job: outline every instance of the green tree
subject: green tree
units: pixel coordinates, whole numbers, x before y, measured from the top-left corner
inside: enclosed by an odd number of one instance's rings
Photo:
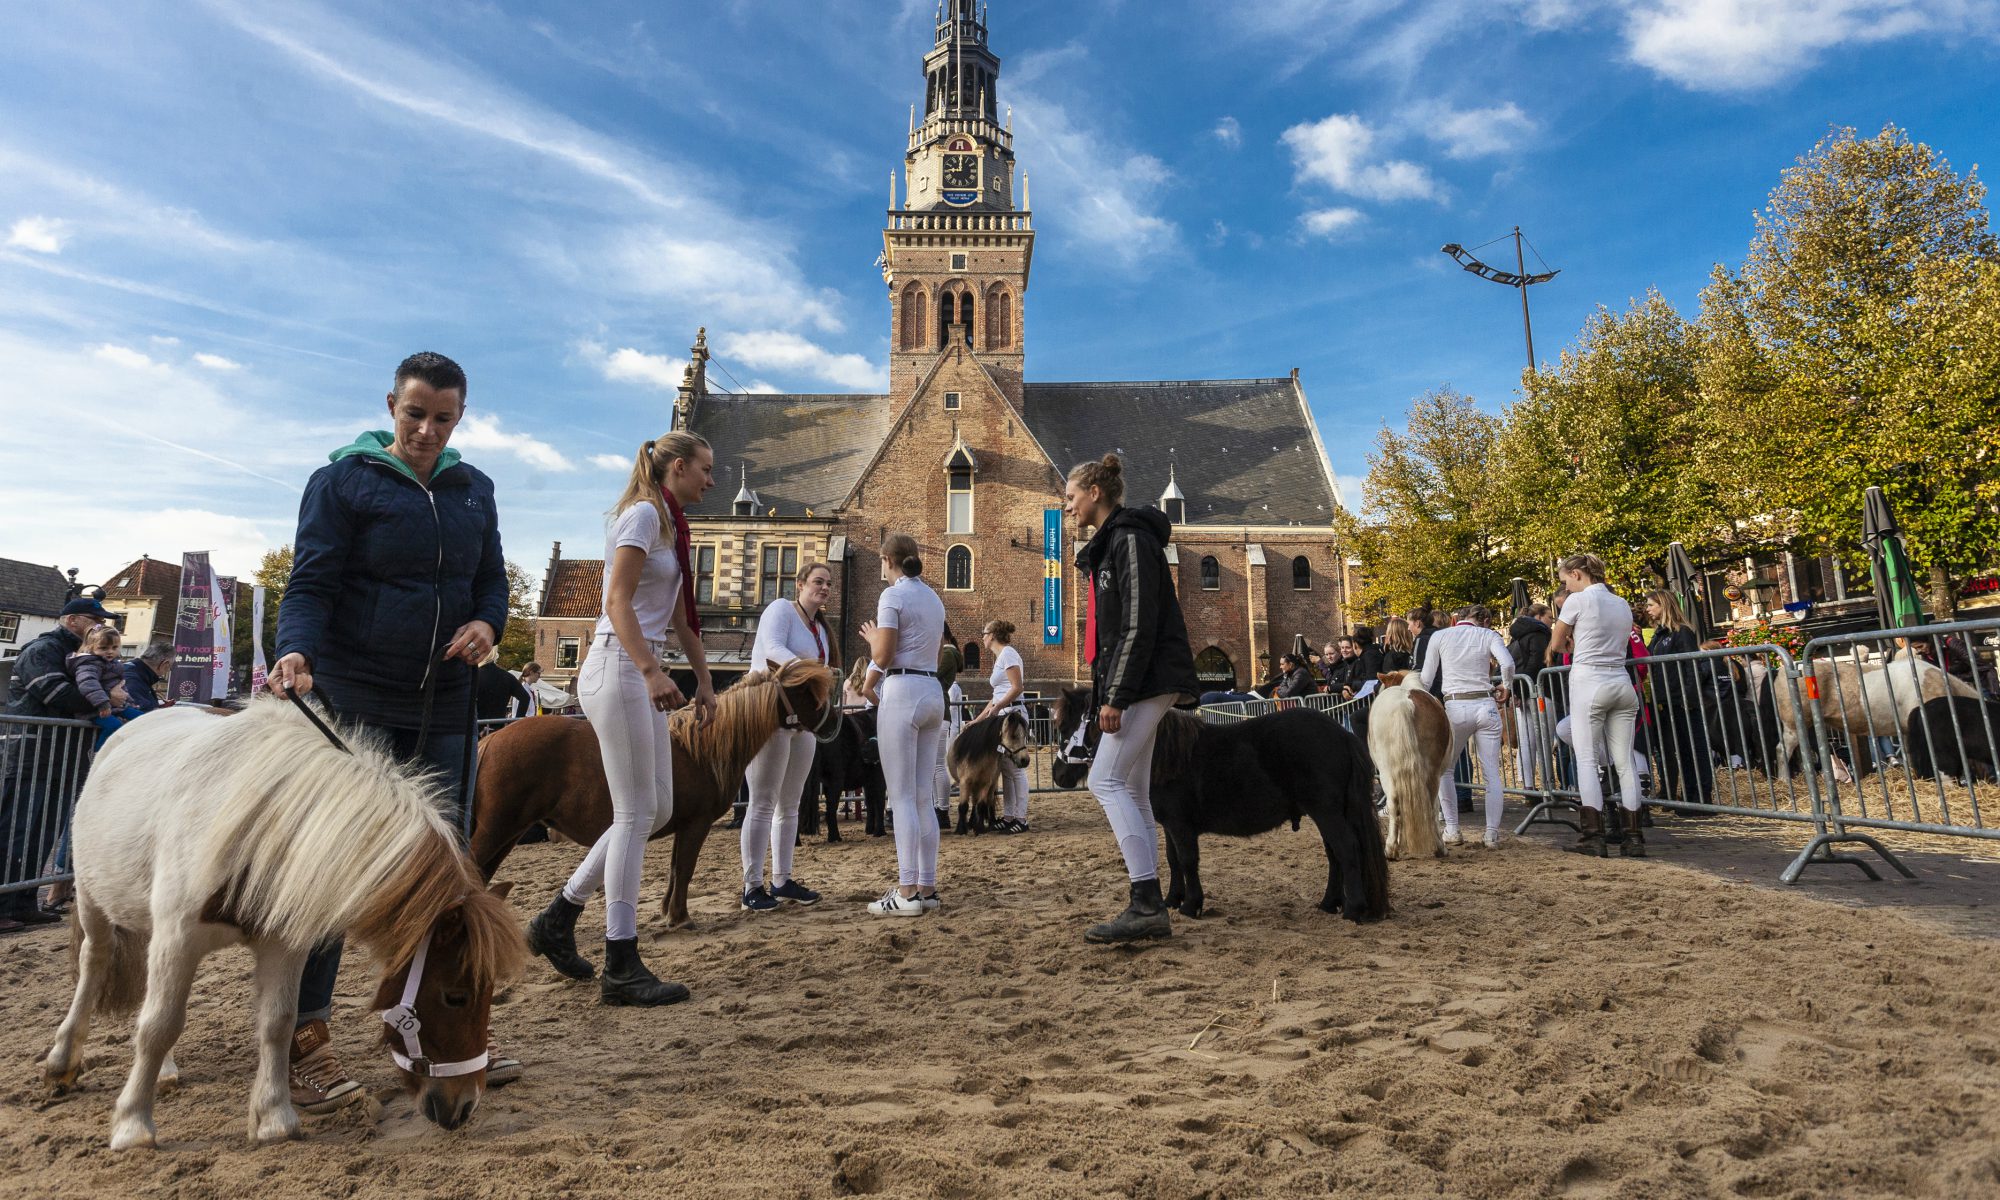
[[[535,645],[534,621],[537,587],[535,578],[519,564],[510,561],[505,564],[509,588],[509,612],[507,625],[498,643],[499,665],[517,671],[534,657]]]
[[[1444,386],[1414,400],[1402,434],[1385,427],[1380,433],[1361,492],[1366,520],[1344,511],[1335,514],[1336,533],[1364,563],[1364,579],[1349,609],[1358,619],[1367,619],[1381,603],[1399,611],[1419,604],[1495,601],[1508,595],[1511,578],[1522,572],[1526,561],[1497,534],[1493,521],[1494,475],[1489,471],[1502,424],[1499,418],[1480,410],[1471,399]]]
[[[1855,555],[1865,488],[1883,487],[1919,566],[1930,571],[1933,610],[1942,617],[1953,611],[1955,580],[1995,563],[2000,536],[2000,284],[1994,239],[1976,173],[1959,176],[1941,155],[1892,126],[1870,139],[1839,129],[1785,173],[1762,214],[1744,264],[1734,272],[1719,271],[1704,297],[1703,398],[1716,440],[1728,453],[1711,456],[1705,471],[1726,506],[1748,520],[1787,528],[1811,544]]]

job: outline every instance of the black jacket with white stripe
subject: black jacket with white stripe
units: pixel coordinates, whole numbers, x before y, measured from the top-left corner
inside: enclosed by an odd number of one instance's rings
[[[1200,694],[1188,634],[1163,549],[1172,527],[1160,510],[1119,507],[1078,552],[1077,565],[1091,577],[1095,598],[1096,653],[1093,663],[1093,682],[1098,702],[1122,710],[1151,697],[1174,694],[1177,704]]]

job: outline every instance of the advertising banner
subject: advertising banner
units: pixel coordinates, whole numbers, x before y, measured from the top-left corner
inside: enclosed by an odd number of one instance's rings
[[[181,579],[174,626],[175,663],[170,674],[169,699],[176,703],[205,703],[212,697],[214,654],[214,627],[215,609],[214,580],[206,552],[188,552],[183,555]]]
[[[1044,611],[1043,632],[1045,645],[1063,645],[1063,613],[1062,590],[1063,577],[1062,548],[1062,510],[1058,508],[1046,508],[1044,516]]]
[[[213,624],[212,653],[212,683],[211,698],[220,699],[229,696],[232,690],[234,617],[237,581],[234,577],[212,577],[211,593],[215,598],[216,611]]]
[[[251,691],[253,695],[262,694],[267,680],[267,666],[262,638],[267,590],[261,585],[254,585],[252,593],[251,634],[253,647]]]

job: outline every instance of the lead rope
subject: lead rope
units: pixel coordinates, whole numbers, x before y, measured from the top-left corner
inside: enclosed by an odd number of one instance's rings
[[[288,685],[282,693],[333,746],[342,752],[352,754],[351,749],[344,742],[306,703],[303,697]]]
[[[421,1025],[414,1008],[427,958],[430,937],[428,933],[414,956],[399,1005],[381,1012],[381,1018],[402,1040],[403,1050],[391,1046],[392,1058],[401,1069],[425,1078],[448,1078],[472,1074],[486,1068],[490,1055],[484,1050],[471,1059],[447,1063],[435,1063],[424,1057],[419,1037]]]

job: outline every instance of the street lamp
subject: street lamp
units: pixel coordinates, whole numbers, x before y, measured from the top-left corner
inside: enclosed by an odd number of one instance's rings
[[[1529,371],[1535,370],[1535,363],[1527,288],[1553,279],[1561,271],[1554,269],[1532,274],[1526,272],[1522,247],[1524,238],[1517,224],[1510,234],[1516,246],[1517,271],[1510,273],[1484,263],[1457,243],[1446,244],[1440,250],[1461,264],[1464,270],[1485,279],[1516,289],[1520,292]]]

